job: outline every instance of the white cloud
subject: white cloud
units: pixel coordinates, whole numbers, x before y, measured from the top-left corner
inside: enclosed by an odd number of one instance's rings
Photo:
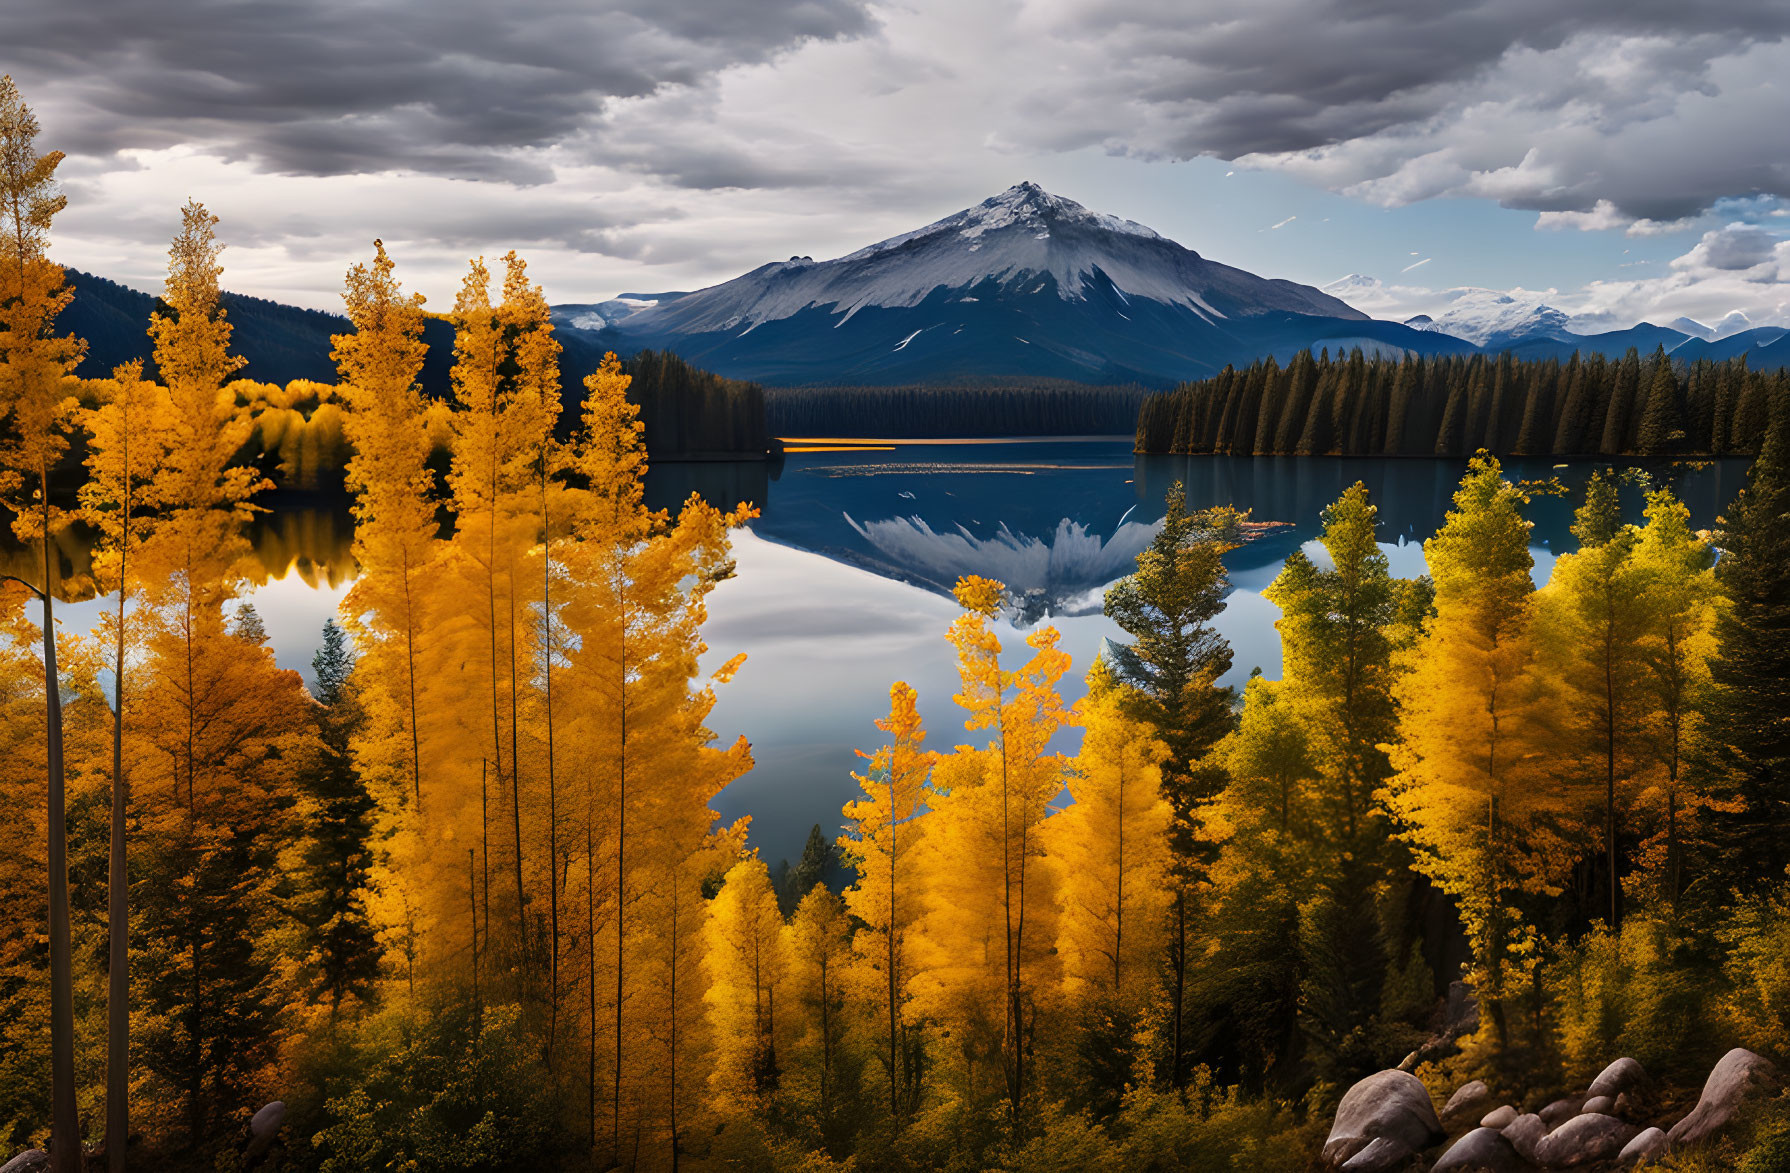
[[[1706,232],[1693,248],[1671,261],[1659,276],[1593,281],[1576,289],[1494,290],[1475,288],[1440,289],[1387,283],[1357,273],[1323,288],[1375,317],[1403,320],[1421,313],[1445,322],[1451,313],[1479,322],[1503,315],[1512,320],[1555,309],[1568,329],[1579,334],[1626,328],[1644,320],[1664,325],[1681,316],[1712,325],[1728,320],[1740,327],[1790,324],[1790,240],[1745,223]]]

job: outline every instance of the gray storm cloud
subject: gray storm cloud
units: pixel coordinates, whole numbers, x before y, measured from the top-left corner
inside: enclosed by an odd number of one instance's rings
[[[324,0],[306,4],[242,3],[235,0],[60,0],[8,5],[0,12],[0,43],[10,48],[6,64],[38,102],[53,109],[69,149],[94,153],[195,141],[279,173],[322,175],[397,169],[452,176],[542,181],[552,173],[514,158],[516,148],[553,146],[578,136],[610,101],[690,84],[731,65],[761,61],[793,43],[863,32],[869,20],[860,0],[522,0],[501,4],[456,0]]]

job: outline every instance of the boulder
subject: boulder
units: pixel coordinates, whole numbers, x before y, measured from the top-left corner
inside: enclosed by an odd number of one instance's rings
[[[266,1105],[255,1113],[250,1121],[249,1126],[251,1136],[257,1139],[273,1135],[282,1127],[287,1108],[282,1101],[275,1101]]]
[[[1521,1115],[1502,1130],[1502,1134],[1523,1158],[1532,1161],[1536,1160],[1536,1145],[1547,1135],[1548,1127],[1537,1114]]]
[[[1669,1146],[1667,1134],[1659,1127],[1650,1127],[1639,1133],[1625,1145],[1618,1155],[1618,1166],[1625,1167],[1644,1161],[1655,1161],[1664,1156]]]
[[[1379,1139],[1401,1142],[1410,1154],[1432,1146],[1445,1136],[1427,1089],[1417,1077],[1402,1071],[1384,1070],[1355,1083],[1343,1097],[1322,1153],[1324,1162],[1332,1168],[1340,1167]]]
[[[1492,1127],[1481,1127],[1466,1134],[1443,1154],[1432,1168],[1432,1173],[1525,1173],[1532,1167],[1518,1153],[1508,1140]]]
[[[1402,1141],[1387,1137],[1379,1137],[1341,1166],[1341,1173],[1387,1173],[1408,1161],[1413,1155],[1413,1150]]]
[[[247,1165],[253,1169],[278,1141],[286,1113],[286,1107],[282,1101],[274,1101],[259,1109],[249,1121],[249,1139],[244,1151],[244,1158]]]
[[[1715,1065],[1706,1081],[1697,1104],[1693,1110],[1670,1129],[1668,1136],[1673,1149],[1697,1144],[1707,1139],[1727,1125],[1746,1101],[1757,1091],[1777,1083],[1777,1071],[1768,1059],[1742,1048],[1734,1048]]]
[[[1506,1104],[1488,1113],[1481,1119],[1480,1126],[1501,1131],[1520,1116],[1518,1110],[1513,1106]]]
[[[1609,1064],[1592,1082],[1586,1093],[1589,1099],[1604,1096],[1614,1097],[1622,1093],[1638,1089],[1646,1083],[1647,1077],[1644,1069],[1637,1059],[1622,1057]]]
[[[1579,1114],[1585,1102],[1583,1097],[1566,1097],[1552,1102],[1540,1109],[1538,1114],[1542,1120],[1550,1129]]]
[[[1611,1115],[1615,1114],[1616,1100],[1608,1095],[1601,1095],[1586,1099],[1580,1110],[1580,1114],[1594,1114]]]
[[[1491,1091],[1482,1080],[1474,1080],[1458,1088],[1447,1102],[1441,1114],[1442,1119],[1446,1120],[1461,1115],[1482,1113],[1492,1101]]]
[[[1589,1113],[1574,1117],[1540,1139],[1535,1146],[1535,1156],[1540,1163],[1551,1168],[1566,1168],[1595,1163],[1615,1157],[1638,1132],[1634,1126],[1608,1115]]]
[[[0,1167],[0,1173],[47,1173],[50,1167],[50,1158],[46,1151],[39,1149],[30,1149],[17,1154]]]
[[[1629,1092],[1623,1092],[1616,1097],[1612,1114],[1624,1119],[1635,1121],[1641,1116],[1642,1112],[1638,1096]]]

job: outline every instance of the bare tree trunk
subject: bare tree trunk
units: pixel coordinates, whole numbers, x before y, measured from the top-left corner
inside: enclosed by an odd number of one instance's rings
[[[129,1024],[128,883],[126,845],[128,783],[122,769],[122,741],[124,722],[125,626],[130,509],[128,426],[124,430],[125,489],[124,512],[120,549],[119,590],[115,649],[113,775],[108,878],[108,977],[106,1110],[105,1145],[109,1173],[124,1173],[129,1125]]]
[[[46,713],[48,914],[49,922],[52,1088],[52,1173],[79,1173],[83,1164],[76,1102],[70,920],[67,867],[65,792],[61,703],[53,609],[54,573],[47,467],[40,467],[40,494],[43,504],[43,550],[44,584],[42,600]]]
[[[543,561],[543,634],[545,669],[543,676],[546,728],[548,819],[550,871],[550,979],[547,1067],[552,1070],[560,996],[560,946],[557,817],[552,696],[553,654],[551,596],[551,523],[546,500],[545,459],[542,464]]]

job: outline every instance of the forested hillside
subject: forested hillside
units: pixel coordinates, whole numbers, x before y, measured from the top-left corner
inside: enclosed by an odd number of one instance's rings
[[[648,449],[656,458],[676,460],[702,454],[748,459],[765,454],[768,444],[762,391],[754,385],[722,378],[689,366],[675,356],[643,352],[629,362],[636,377],[631,393],[642,408]],[[287,406],[306,420],[320,400],[316,385],[334,384],[337,377],[331,339],[349,327],[345,317],[221,291],[218,301],[233,322],[235,345],[245,361],[230,372],[230,380],[285,386]],[[154,351],[146,326],[159,301],[154,297],[100,277],[69,270],[74,297],[65,313],[65,327],[89,342],[76,374],[100,379],[124,362],[141,361],[147,378],[158,377]],[[450,315],[427,315],[420,338],[428,351],[418,375],[419,386],[431,401],[451,400],[455,333]],[[562,376],[557,392],[565,418],[575,418],[583,393],[582,379],[601,368],[605,354],[577,330],[557,335]],[[304,441],[301,428],[289,420],[262,445],[269,452],[284,444],[289,458],[296,444],[328,445],[340,437],[330,424],[322,429],[330,435]],[[339,472],[346,459],[338,449],[328,449],[322,460]],[[320,478],[308,469],[296,486],[314,488]]]
[[[1137,451],[1158,453],[1317,454],[1464,457],[1479,449],[1502,455],[1725,455],[1754,453],[1764,433],[1770,399],[1790,388],[1790,371],[1751,372],[1742,360],[1677,365],[1662,350],[1644,358],[1633,349],[1616,361],[1597,355],[1525,361],[1507,355],[1396,359],[1300,353],[1283,369],[1272,358],[1144,401],[1137,420]]]

